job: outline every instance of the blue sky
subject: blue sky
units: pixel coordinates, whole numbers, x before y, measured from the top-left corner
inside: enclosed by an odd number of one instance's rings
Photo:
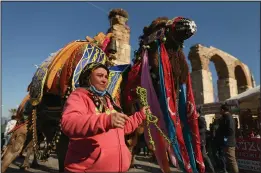
[[[50,53],[54,52],[73,40],[83,39],[87,36],[94,36],[99,32],[106,32],[109,26],[109,22],[106,14],[103,10],[108,12],[113,8],[122,8],[128,11],[129,15],[129,20],[128,24],[131,29],[131,38],[130,42],[132,49],[132,53],[138,46],[138,38],[142,33],[143,27],[150,24],[152,20],[160,16],[165,16],[171,18],[178,16],[182,16],[190,18],[194,20],[198,27],[198,33],[185,43],[185,52],[188,56],[189,48],[196,43],[200,43],[206,46],[213,46],[222,50],[236,57],[249,66],[254,75],[257,84],[260,83],[260,2],[93,2],[94,5],[98,6],[101,10],[86,2],[2,2],[2,75],[2,116],[9,116],[8,109],[17,107],[26,94],[27,87],[31,80],[36,69],[33,64],[39,64],[48,57]],[[214,80],[215,82],[217,78],[213,63],[210,65]]]

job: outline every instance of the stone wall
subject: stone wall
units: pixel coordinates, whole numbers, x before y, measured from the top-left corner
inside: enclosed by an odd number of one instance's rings
[[[213,87],[212,81],[212,77],[211,72],[202,69],[202,70],[193,71],[191,74],[193,91],[195,99],[197,102],[197,104],[208,103],[214,102]],[[204,96],[206,97],[203,97]]]
[[[117,51],[116,55],[115,55],[117,59],[113,62],[118,65],[123,64],[130,64],[131,60],[131,47],[129,43],[130,39],[130,29],[127,24],[128,18],[127,16],[126,18],[126,13],[128,16],[128,14],[125,10],[121,9],[115,9],[110,12],[110,13],[114,11],[118,11],[118,15],[117,13],[113,13],[115,14],[109,16],[110,23],[110,27],[108,31],[113,33],[113,35],[116,40]]]

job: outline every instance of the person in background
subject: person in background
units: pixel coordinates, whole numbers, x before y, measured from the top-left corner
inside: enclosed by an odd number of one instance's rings
[[[213,140],[213,145],[215,148],[214,156],[216,164],[216,170],[221,173],[227,173],[227,171],[225,155],[223,148],[224,146],[224,139],[223,130],[221,126],[220,125],[223,118],[221,114],[220,116],[216,116],[215,123],[216,125]]]
[[[255,136],[254,131],[251,131],[250,136],[250,138],[254,138]]]
[[[206,131],[207,127],[206,124],[205,117],[201,115],[201,108],[197,108],[197,111],[199,115],[198,120],[199,131],[200,135],[201,145],[201,150],[205,165],[206,165],[206,169],[209,171],[211,171],[211,173],[215,173],[215,171],[211,161],[207,153],[206,148]]]
[[[108,83],[109,71],[107,67],[100,63],[90,63],[82,71],[79,78],[79,87],[70,94],[65,104],[61,120],[61,127],[64,134],[68,136],[70,140],[65,160],[65,172],[127,172],[130,166],[132,157],[130,152],[125,143],[125,135],[133,132],[146,118],[145,111],[149,111],[149,107],[143,107],[137,112],[129,117],[121,112],[121,108],[114,103],[112,98],[106,90]]]
[[[211,148],[213,160],[215,162],[211,162],[215,164],[215,166],[214,166],[217,171],[216,167],[217,168],[220,168],[220,160],[218,156],[220,148],[220,146],[218,142],[218,138],[219,132],[218,133],[219,121],[221,119],[215,116],[214,120],[213,121],[211,125],[210,123],[210,128],[211,144]]]
[[[230,112],[229,111],[229,106],[225,104],[221,105],[221,112],[222,118],[220,124],[220,128],[222,132],[223,140],[223,150],[224,154],[223,157],[225,156],[226,163],[230,172],[237,173],[239,173],[238,166],[235,154],[236,141],[235,130],[235,124],[234,119]],[[224,172],[227,172],[226,167],[225,165],[224,168]]]
[[[235,134],[237,139],[240,135],[240,128],[238,128],[239,123],[237,118],[234,118],[235,124]]]
[[[10,138],[11,138],[11,134],[10,133],[15,126],[16,126],[17,122],[17,117],[14,115],[12,115],[11,120],[7,122],[6,128],[5,129],[4,136],[5,142],[3,146],[3,150],[4,150],[9,142]]]

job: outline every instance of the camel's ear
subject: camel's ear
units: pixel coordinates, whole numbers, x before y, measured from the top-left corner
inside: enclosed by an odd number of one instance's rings
[[[168,20],[166,24],[167,27],[171,26],[173,24],[173,20]]]
[[[150,27],[146,26],[143,28],[143,31],[144,35],[147,35],[149,28]]]

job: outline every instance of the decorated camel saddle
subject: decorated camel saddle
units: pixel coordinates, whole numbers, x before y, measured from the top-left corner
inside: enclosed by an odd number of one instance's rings
[[[43,95],[47,95],[49,94],[54,95],[62,99],[66,99],[70,93],[78,87],[79,87],[79,77],[81,72],[86,65],[93,62],[99,62],[108,65],[111,72],[109,78],[109,82],[108,91],[113,97],[113,98],[117,96],[119,85],[121,81],[121,74],[129,65],[129,64],[118,66],[114,66],[111,60],[115,57],[109,52],[114,52],[110,48],[111,39],[113,39],[111,33],[104,35],[103,33],[99,33],[95,38],[86,37],[86,40],[77,40],[70,43],[58,51],[54,53],[43,62],[37,70],[33,78],[31,83],[28,88],[31,104],[34,106],[38,105],[43,99]]]

